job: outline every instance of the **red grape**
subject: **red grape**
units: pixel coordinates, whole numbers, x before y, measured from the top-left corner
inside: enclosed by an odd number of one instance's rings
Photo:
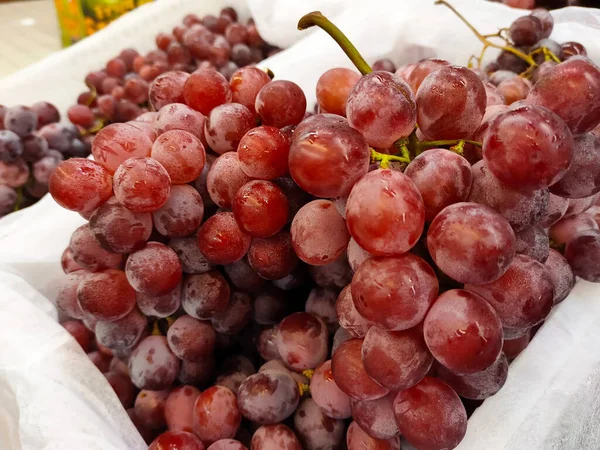
[[[167,201],[170,194],[171,184],[171,180],[169,175],[165,168],[157,161],[151,158],[145,157],[141,158],[130,158],[118,167],[114,176],[114,190],[117,200],[126,207],[131,210],[137,212],[150,212],[155,211],[162,207]]]
[[[168,346],[166,337],[162,336],[148,336],[141,341],[133,351],[129,359],[128,365],[132,381],[139,389],[159,390],[166,389],[174,382],[180,367],[180,361],[171,351]]]
[[[82,279],[77,290],[77,297],[83,311],[99,321],[113,321],[121,319],[126,316],[134,309],[136,300],[135,292],[129,283],[124,272],[120,270],[109,269],[104,271],[91,274]]]
[[[282,190],[275,184],[267,181],[259,180],[255,180],[247,183],[240,188],[234,198],[232,203],[232,207],[234,215],[238,224],[243,231],[255,237],[266,238],[273,236],[283,228],[287,221],[288,213],[288,202]]]
[[[161,450],[165,449],[174,450],[205,450],[205,447],[201,440],[194,435],[190,433],[182,431],[167,431],[156,438],[150,445],[149,450]]]
[[[361,315],[356,309],[352,296],[351,289],[351,285],[347,285],[341,292],[338,297],[336,304],[336,312],[340,325],[354,337],[361,338],[365,336],[373,324]]]
[[[290,148],[290,144],[283,133],[277,128],[268,126],[261,126],[249,130],[241,139],[237,148],[238,156],[243,172],[249,177],[267,180],[272,180],[286,174],[288,170],[288,157]]]
[[[425,209],[421,195],[415,185],[409,177],[400,172],[387,169],[380,169],[370,172],[357,182],[349,196],[346,208],[347,225],[351,235],[361,247],[370,253],[377,256],[395,256],[406,252],[415,245],[423,230],[425,215]]]
[[[271,81],[263,86],[257,94],[255,102],[255,107],[257,114],[261,117],[263,124],[280,128],[290,125],[296,125],[300,123],[304,117],[306,110],[306,98],[301,88],[296,84],[290,81],[284,80]]]
[[[573,288],[575,283],[575,279],[573,272],[566,259],[558,252],[550,248],[548,257],[544,264],[552,279],[554,287],[554,294],[553,303],[555,305],[563,301],[568,295]]]
[[[349,284],[352,278],[352,271],[348,263],[346,254],[344,252],[334,261],[325,265],[319,266],[309,266],[309,272],[312,278],[318,286],[339,290]]]
[[[128,280],[136,291],[148,295],[163,295],[173,290],[181,280],[182,274],[181,264],[175,252],[171,249],[163,244],[156,242],[148,242],[145,247],[132,253],[127,260],[125,270]]]
[[[81,321],[77,320],[68,320],[61,323],[63,327],[78,343],[85,352],[89,351],[92,339],[92,336],[90,332]]]
[[[528,332],[521,337],[509,340],[510,339],[505,339],[503,345],[503,352],[509,360],[516,358],[528,345],[530,341],[530,333]]]
[[[198,243],[200,250],[212,264],[229,264],[239,260],[247,253],[250,247],[251,240],[251,236],[242,231],[235,220],[233,213],[226,212],[216,214],[208,219],[201,227],[198,233]]]
[[[566,244],[582,232],[588,230],[599,229],[598,225],[592,216],[582,213],[574,215],[562,219],[555,223],[549,230],[549,237],[557,244]]]
[[[171,187],[170,195],[166,203],[159,209],[152,213],[154,225],[158,232],[163,235],[173,238],[186,236],[194,232],[201,224],[204,214],[204,207],[201,196],[192,186],[186,185],[177,185]]]
[[[239,189],[245,184],[252,180],[243,171],[237,152],[227,152],[216,159],[211,166],[206,179],[206,188],[212,200],[219,206],[225,208],[231,208],[233,200]]]
[[[167,317],[178,311],[181,303],[181,282],[173,290],[166,294],[162,295],[148,295],[137,292],[136,294],[137,304],[140,309],[145,315],[161,318]]]
[[[22,187],[28,181],[30,174],[30,170],[28,165],[21,159],[11,162],[4,162],[0,161],[0,184],[10,186],[8,187],[17,188]],[[41,161],[45,160],[52,165],[58,164],[55,160],[45,157]]]
[[[183,130],[191,133],[202,140],[204,135],[203,132],[204,128],[205,118],[202,114],[198,112],[186,105],[181,103],[174,103],[163,106],[158,112],[154,121],[154,128],[159,135],[170,130]]]
[[[502,216],[487,206],[473,203],[459,203],[447,207],[435,218],[429,229],[427,237],[427,246],[432,258],[440,269],[455,280],[465,283],[483,284],[497,279],[507,270],[513,259],[515,251],[515,238],[514,233],[509,224]]]
[[[248,261],[257,274],[265,279],[276,280],[280,279],[290,274],[298,264],[298,259],[292,247],[292,239],[289,232],[283,231],[272,237],[264,239],[258,238],[253,239],[248,252]]]
[[[89,358],[99,370],[103,373],[111,372],[110,367],[111,357],[107,355],[100,351],[89,352],[88,355]]]
[[[518,76],[505,80],[498,84],[497,88],[502,94],[507,105],[510,105],[518,101],[526,99],[526,98],[532,87],[532,83],[526,79]]]
[[[278,332],[276,338],[277,349],[285,364],[290,368],[298,372],[308,369],[315,368],[326,360],[328,352],[328,334],[326,326],[320,319],[308,313],[299,312],[291,315],[282,320],[278,328]]]
[[[348,245],[347,250],[347,257],[349,265],[352,271],[357,271],[361,264],[371,257],[373,256],[361,247],[358,244],[353,238],[351,238]]]
[[[82,271],[76,271],[65,276],[61,281],[55,297],[55,304],[58,309],[74,319],[84,319],[86,315],[83,311],[77,299],[77,290],[80,283],[85,277],[87,274]]]
[[[193,181],[200,176],[206,160],[206,155],[204,147],[200,139],[193,134],[184,130],[175,129],[164,132],[160,135],[153,144],[151,156],[163,166],[169,175],[173,184],[184,184]]]
[[[113,372],[106,372],[104,375],[116,394],[124,408],[128,408],[132,407],[135,399],[135,387],[127,376],[121,373]]]
[[[262,278],[249,263],[245,257],[235,262],[224,266],[225,272],[233,285],[240,290],[250,292],[257,292],[265,283],[265,279]],[[252,250],[252,244],[249,251],[250,253]],[[257,240],[253,240],[252,243],[256,243]],[[291,249],[291,240],[289,243]]]
[[[323,73],[317,82],[316,89],[316,95],[319,106],[329,113],[335,114],[346,117],[346,102],[350,93],[361,77],[356,71],[345,68],[333,68]]]
[[[183,384],[203,385],[213,378],[213,375],[215,364],[214,356],[210,356],[200,361],[187,361],[185,360],[181,361],[181,367],[177,377],[178,381]]]
[[[185,101],[189,106],[207,116],[215,107],[232,101],[232,92],[226,79],[219,73],[213,70],[207,69],[199,69],[191,74],[184,85],[183,93]]]
[[[182,305],[186,313],[197,319],[206,319],[211,317],[217,312],[222,312],[227,308],[230,296],[230,288],[222,274],[214,269],[206,273],[188,276],[184,281],[182,297]]]
[[[245,446],[240,442],[236,440],[232,439],[222,439],[218,441],[209,446],[207,450],[248,450],[246,446]]]
[[[523,254],[531,257],[543,263],[545,262],[548,257],[549,245],[549,238],[547,233],[540,225],[535,225],[531,227],[515,234],[516,238],[516,245],[515,249],[517,254]]]
[[[598,264],[600,253],[600,231],[594,229],[582,232],[569,241],[566,247],[565,253],[565,257],[572,269],[574,275],[591,282],[596,282],[600,281],[600,265]]]
[[[359,426],[357,422],[352,422],[347,431],[346,441],[348,450],[400,450],[400,444],[399,437],[394,437],[390,439],[376,439],[368,434]]]
[[[238,333],[244,329],[251,319],[252,315],[252,310],[251,299],[247,294],[240,292],[234,292],[231,296],[227,308],[223,311],[216,312],[211,318],[211,322],[213,326],[218,333],[229,334],[234,334]]]
[[[169,390],[154,391],[146,390],[141,390],[136,398],[134,406],[136,417],[143,425],[152,429],[156,429],[160,430],[166,426],[165,413],[165,409],[166,401],[169,395]]]
[[[497,87],[490,83],[483,83],[486,90],[486,98],[487,96],[486,107],[498,105],[505,105],[505,99],[504,95]],[[485,114],[484,116],[483,122],[485,122]],[[486,111],[487,113],[487,108]]]
[[[326,324],[329,333],[333,335],[339,326],[340,326],[337,318],[336,307],[335,307],[338,294],[336,290],[319,287],[315,287],[311,291],[307,299],[305,306],[305,312],[310,314],[318,318]]]
[[[187,315],[182,315],[169,328],[167,334],[168,345],[175,355],[181,359],[192,361],[198,361],[208,356],[213,353],[216,339],[216,334],[214,328],[209,324]]]
[[[180,431],[193,432],[193,414],[195,402],[201,392],[196,387],[185,385],[174,389],[169,393],[164,406],[164,412],[166,423],[170,431]]]
[[[31,106],[31,108],[38,116],[38,129],[46,125],[51,123],[55,123],[60,121],[60,114],[57,108],[52,104],[48,102],[42,101],[36,103]]]
[[[227,388],[220,386],[213,386],[200,394],[195,403],[193,418],[195,434],[202,439],[202,441],[210,444],[221,439],[232,438],[236,435],[241,422],[241,415],[236,402],[236,396]]]
[[[167,104],[176,103],[184,103],[183,90],[183,86],[189,77],[188,73],[181,71],[169,71],[171,72],[166,72],[156,77],[150,86],[148,95],[150,104],[157,111]]]
[[[204,273],[210,270],[212,266],[200,251],[198,245],[196,236],[190,236],[188,237],[171,239],[168,244],[169,247],[174,250],[179,258],[182,265],[182,269],[184,273],[193,274],[197,274]]]
[[[232,101],[246,106],[252,113],[256,112],[255,107],[256,97],[263,86],[270,82],[270,77],[266,72],[256,67],[243,67],[235,72],[231,77],[230,81],[230,85],[232,93]]]
[[[231,151],[236,151],[242,137],[256,125],[255,119],[251,111],[244,106],[236,103],[230,103],[215,107],[208,116],[204,126],[205,138],[211,149],[217,153],[222,154]]]
[[[98,321],[95,328],[96,338],[98,342],[110,349],[119,350],[125,350],[133,347],[139,341],[147,327],[147,319],[136,307],[123,318],[113,321]]]
[[[416,93],[424,79],[430,74],[442,68],[450,65],[450,62],[440,59],[428,58],[430,59],[425,59],[413,65],[413,67],[404,67],[404,73],[407,73],[407,82],[414,93]],[[403,70],[403,67],[398,69],[397,74]]]
[[[292,430],[285,425],[281,424],[277,424],[273,425],[266,425],[257,429],[252,438],[251,446],[250,450],[302,450],[302,447],[298,439]]]
[[[107,126],[99,131],[96,135],[92,143],[92,153],[96,161],[107,169],[109,172],[114,173],[121,164],[130,158],[137,157],[145,157],[150,156],[152,146],[152,142],[148,136],[143,132],[129,124],[125,123],[116,123]]]
[[[345,434],[345,423],[341,420],[328,417],[311,398],[306,398],[300,404],[294,415],[294,428],[305,449],[311,450],[324,449],[328,448],[331,449],[340,448],[343,442]]]
[[[353,418],[363,431],[364,431],[372,437],[378,439],[392,439],[398,436],[399,432],[394,415],[393,403],[396,396],[396,392],[392,392],[387,395],[378,399],[362,401],[354,401],[351,406]]]
[[[329,360],[320,365],[315,371],[310,382],[311,395],[313,399],[319,406],[327,416],[337,419],[345,419],[351,417],[351,406],[350,397],[339,388],[334,379],[331,367],[331,361]]]
[[[119,267],[122,261],[122,255],[109,252],[100,247],[93,235],[89,225],[85,224],[75,230],[72,235],[70,240],[69,247],[72,252],[73,260],[85,270],[94,271]]]

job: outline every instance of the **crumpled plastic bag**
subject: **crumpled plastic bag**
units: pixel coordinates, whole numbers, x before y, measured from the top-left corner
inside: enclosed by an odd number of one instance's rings
[[[71,337],[56,323],[57,313],[50,301],[61,276],[60,257],[73,231],[85,221],[77,214],[61,209],[48,195],[37,204],[0,220],[0,419],[0,450],[135,450],[147,448],[108,384]],[[298,17],[312,10],[323,10],[351,39],[369,62],[387,56],[399,65],[427,57],[441,57],[458,64],[466,64],[470,55],[479,51],[480,43],[451,11],[428,0],[332,0],[313,0],[302,2],[279,0],[220,1],[162,0],[139,8],[87,39],[0,82],[0,103],[11,105],[46,100],[56,103],[63,113],[84,88],[83,78],[89,71],[100,67],[122,47],[131,46],[145,52],[153,48],[156,32],[170,30],[187,13],[217,13],[222,6],[233,5],[246,16],[251,12],[262,35],[269,41],[289,48],[260,64],[273,70],[278,78],[293,80],[304,89],[310,106],[315,101],[315,84],[322,72],[336,66],[353,67],[331,38],[320,30],[296,31]],[[470,419],[467,435],[458,448],[462,450],[600,450],[600,286],[579,281],[571,295],[554,311],[523,354],[511,366],[507,383],[497,395],[485,401]],[[553,38],[561,42],[574,39],[586,45],[591,58],[600,62],[600,10],[569,8],[552,12],[556,20]],[[455,0],[451,3],[484,34],[495,32],[526,12],[479,0]]]

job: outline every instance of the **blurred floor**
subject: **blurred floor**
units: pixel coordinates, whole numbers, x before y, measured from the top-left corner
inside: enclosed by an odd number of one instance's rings
[[[61,49],[60,34],[53,0],[34,0],[32,1],[4,2],[0,1],[0,28],[2,32],[0,36],[0,79],[22,68],[43,58],[53,52]]]

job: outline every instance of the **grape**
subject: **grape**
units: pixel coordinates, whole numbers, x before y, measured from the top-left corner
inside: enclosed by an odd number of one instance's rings
[[[310,292],[305,305],[305,312],[310,314],[320,319],[327,327],[329,333],[333,335],[339,326],[340,326],[338,321],[335,307],[338,294],[335,290],[318,287],[314,287]]]
[[[566,244],[579,234],[584,231],[595,229],[599,229],[597,224],[593,217],[587,214],[581,213],[561,219],[550,228],[549,233],[550,238],[557,244]]]
[[[486,104],[486,108],[491,107],[489,106],[504,105],[506,103],[504,95],[497,87],[490,83],[486,82],[484,86],[486,90],[486,97],[487,99]],[[485,115],[483,121],[481,122],[485,122]]]
[[[184,85],[183,93],[186,104],[203,114],[207,115],[216,107],[225,103],[230,103],[232,99],[232,92],[226,79],[219,73],[213,70],[207,69],[199,69],[192,73],[187,80]]]
[[[486,103],[486,91],[484,85],[477,75],[467,68],[455,66],[445,66],[427,76],[421,84],[416,94],[417,110],[417,122],[421,131],[429,138],[435,140],[467,138],[472,135],[480,125],[485,111]]]
[[[110,268],[114,268],[119,267],[122,261],[122,255],[108,252],[99,246],[92,233],[88,224],[84,224],[73,232],[69,245],[72,252],[72,257],[75,263],[85,270],[94,271]]]
[[[158,111],[165,105],[173,103],[184,103],[183,90],[183,86],[189,77],[188,73],[181,71],[170,71],[157,76],[150,85],[148,95],[150,103],[154,109]]]
[[[61,154],[61,158],[56,158],[52,155],[48,155],[37,161],[33,165],[33,171],[32,171],[34,182],[40,185],[44,186],[48,186],[51,176],[63,160],[62,156]],[[41,195],[39,195],[39,199],[47,192],[47,190]]]
[[[373,438],[382,440],[391,439],[399,435],[398,427],[395,421],[393,403],[396,396],[395,391],[389,394],[376,400],[356,401],[352,402],[351,408],[353,418],[363,431]]]
[[[61,324],[66,331],[74,338],[85,352],[89,350],[91,343],[91,336],[90,332],[83,323],[77,320],[67,320]]]
[[[281,189],[275,184],[269,181],[255,180],[247,183],[238,190],[232,202],[232,208],[234,216],[241,230],[249,234],[254,237],[264,238],[268,238],[275,235],[284,227],[287,222],[289,208],[287,199]]]
[[[202,114],[198,112],[186,105],[181,103],[174,103],[163,106],[158,112],[154,121],[154,128],[159,135],[170,130],[183,130],[191,133],[202,140],[204,135],[203,132],[204,128],[205,118]]]
[[[554,21],[553,17],[547,9],[541,8],[537,8],[532,11],[530,15],[540,20],[541,26],[541,33],[540,38],[548,38],[553,30],[554,25]]]
[[[192,361],[198,361],[212,354],[214,350],[216,335],[214,328],[210,324],[197,320],[189,315],[182,315],[169,328],[167,334],[167,338],[169,346],[173,353],[181,359]]]
[[[210,270],[212,266],[200,251],[197,243],[197,239],[194,235],[189,237],[171,239],[168,244],[171,249],[175,251],[182,265],[182,269],[184,273],[193,274],[197,274],[204,273]]]
[[[572,163],[562,178],[550,187],[551,192],[562,197],[573,198],[580,198],[587,197],[600,192],[600,151],[600,140],[591,133],[575,137],[574,142],[574,150]]]
[[[600,268],[598,264],[600,252],[600,231],[595,230],[587,230],[580,233],[568,242],[565,252],[565,257],[571,267],[573,274],[587,281],[594,282],[600,281]]]
[[[500,69],[512,72],[515,74],[519,74],[527,70],[528,66],[528,63],[518,56],[513,53],[506,50],[503,50],[496,59],[496,63]],[[516,49],[522,52],[527,53],[530,49],[522,47]],[[531,48],[533,50],[538,45],[540,45],[539,41],[535,46]]]
[[[198,245],[202,254],[204,254],[208,261],[213,264],[229,264],[239,260],[248,252],[251,241],[251,236],[246,234],[240,229],[235,220],[233,213],[226,212],[216,214],[208,219],[200,228],[198,234]]]
[[[240,161],[236,152],[228,152],[217,158],[211,166],[206,179],[206,187],[211,199],[219,206],[225,208],[231,208],[233,200],[239,189],[245,184],[252,180],[243,171]]]
[[[30,135],[21,139],[23,149],[21,155],[24,161],[32,163],[49,155],[49,146],[47,141],[42,137],[36,134]],[[2,153],[2,143],[0,142],[0,153]],[[86,148],[86,153],[90,153],[87,150]],[[73,141],[77,143],[81,141]],[[0,131],[1,136],[3,132]],[[10,133],[7,130],[6,133]]]
[[[372,437],[368,434],[359,426],[357,422],[352,422],[347,431],[346,439],[348,450],[400,450],[400,444],[399,437],[383,440]]]
[[[229,103],[215,107],[210,113],[204,125],[204,131],[206,139],[211,149],[217,153],[222,154],[231,151],[236,151],[243,136],[256,125],[253,113],[242,105],[235,103]]]
[[[252,438],[251,446],[250,450],[302,450],[302,447],[296,436],[292,430],[283,424],[276,424],[274,425],[265,425],[257,429]]]
[[[344,219],[340,216],[332,202],[328,200],[314,200],[301,208],[295,216],[290,229],[294,251],[302,261],[314,265],[323,265],[331,262],[338,258],[346,248],[350,237]]]
[[[294,415],[294,426],[299,438],[303,444],[305,450],[320,450],[340,448],[344,439],[345,423],[341,420],[327,417],[312,398],[306,398],[300,404]]]
[[[574,56],[555,67],[544,76],[540,77],[528,96],[527,101],[533,105],[542,106],[549,109],[562,118],[573,134],[578,135],[592,130],[600,121],[600,69],[584,56]],[[569,85],[568,94],[565,94],[564,86]]]
[[[548,315],[553,304],[553,294],[554,288],[552,278],[543,264],[525,255],[516,255],[508,270],[498,279],[490,283],[478,286],[469,284],[465,284],[465,289],[480,295],[491,304],[496,311],[504,327],[505,337],[509,339],[520,336],[523,332],[539,323]]]
[[[103,373],[111,372],[109,368],[111,357],[106,355],[99,351],[96,351],[88,353],[88,357],[97,368]]]
[[[167,343],[167,338],[163,336],[148,336],[141,341],[133,351],[129,359],[128,365],[131,376],[131,381],[140,389],[158,390],[167,389],[174,381],[180,368],[180,361],[171,351]]]
[[[175,450],[205,450],[205,447],[201,440],[194,435],[190,433],[182,431],[167,431],[156,438],[150,445],[149,450],[160,450],[164,449]]]
[[[539,226],[546,228],[550,227],[564,216],[569,206],[569,200],[555,195],[550,193],[547,207],[541,218],[538,222]]]
[[[230,296],[230,289],[227,282],[220,272],[212,270],[205,273],[195,275],[187,276],[184,281],[182,299],[182,306],[186,313],[195,318],[200,319],[206,319],[211,317],[217,312],[222,312],[227,308]]]
[[[427,237],[427,246],[432,258],[440,269],[446,274],[459,282],[481,284],[498,279],[508,268],[512,261],[515,251],[515,238],[514,233],[509,224],[502,216],[487,206],[473,203],[458,203],[447,207],[435,218],[429,229]]]
[[[197,179],[193,181],[193,185],[195,189],[199,192],[203,200],[205,207],[209,207],[215,205],[208,192],[207,187],[207,179],[208,173],[213,164],[217,157],[211,154],[206,154],[206,161],[203,169],[200,175]]]
[[[237,399],[240,412],[246,419],[262,424],[274,424],[283,420],[292,415],[299,403],[299,396],[298,383],[288,374],[282,371],[266,370],[250,376],[240,386]]]
[[[224,387],[230,390],[234,395],[238,394],[240,384],[249,376],[247,374],[240,372],[232,372],[234,373],[223,374],[218,377],[213,384]]]
[[[166,294],[174,289],[180,281],[182,276],[182,271],[181,264],[175,252],[163,244],[156,242],[148,242],[145,247],[130,254],[126,263],[125,272],[132,287],[138,292],[148,295],[158,296]]]
[[[248,39],[248,32],[245,26],[241,24],[235,23],[231,23],[233,24],[228,25],[225,31],[225,36],[229,42],[229,43],[233,45],[237,44],[246,43]]]
[[[252,310],[251,299],[247,294],[240,292],[233,292],[228,305],[224,311],[216,312],[211,318],[211,323],[217,332],[227,334],[235,334],[240,332],[250,322],[252,315]]]
[[[91,274],[82,279],[77,289],[77,297],[82,310],[87,314],[100,321],[115,321],[124,318],[134,309],[136,300],[135,292],[129,283],[123,271],[113,269],[109,269],[104,271]]]
[[[108,61],[105,68],[107,75],[119,78],[123,78],[125,75],[127,70],[127,66],[123,60],[119,58],[115,58]]]
[[[390,148],[396,140],[406,137],[414,130],[417,112],[414,95],[407,83],[395,74],[383,71],[374,71],[360,78],[348,95],[346,107],[346,113],[349,125],[362,133],[369,145],[378,148]]]
[[[15,133],[19,136],[23,137],[30,134],[37,129],[38,123],[38,114],[33,110],[31,108],[19,105],[7,109],[4,115],[4,128]]]
[[[406,252],[415,245],[423,230],[425,215],[425,209],[421,195],[411,179],[402,173],[388,169],[380,169],[370,172],[357,182],[349,196],[346,209],[347,225],[351,235],[362,248],[376,256],[395,256]]]
[[[597,201],[600,197],[600,193],[599,193],[592,196],[579,199],[568,199],[568,207],[563,217],[569,217],[580,213],[586,211],[592,207]]]
[[[347,256],[348,262],[352,271],[357,271],[361,264],[371,257],[372,255],[361,247],[358,244],[353,238],[351,238],[348,245],[347,250]]]
[[[58,122],[60,121],[60,114],[57,108],[53,104],[44,101],[40,101],[32,105],[31,108],[38,116],[38,129],[48,124]]]
[[[430,58],[431,59],[425,59],[417,63],[407,75],[407,82],[414,93],[416,93],[424,79],[430,74],[442,68],[451,65],[448,61]],[[401,67],[398,71],[402,69]]]
[[[263,325],[273,325],[277,323],[285,317],[287,308],[283,291],[267,285],[267,288],[256,295],[254,303],[254,313],[253,317],[256,323]]]
[[[196,387],[185,385],[174,389],[169,393],[164,406],[164,414],[167,426],[170,431],[180,431],[193,432],[193,414],[195,402],[201,392]]]
[[[51,176],[49,184],[49,190],[55,201],[65,208],[78,212],[89,213],[93,211],[109,199],[112,194],[112,178],[107,170],[93,161],[81,158],[74,158],[63,162]]]
[[[121,350],[125,350],[133,347],[140,339],[147,326],[147,319],[136,307],[123,318],[117,320],[108,322],[104,321],[100,321],[96,324],[95,331],[97,341],[110,349]]]
[[[109,172],[114,173],[120,165],[130,158],[136,157],[145,157],[150,156],[152,146],[152,142],[148,136],[140,130],[129,124],[125,123],[116,123],[107,126],[99,131],[96,135],[92,143],[92,154],[97,162],[106,168]],[[52,144],[49,139],[50,148],[55,148]]]
[[[115,91],[115,89],[120,89],[122,92],[124,94],[118,97],[121,98],[125,95],[125,91],[123,87],[123,82],[120,78],[112,77],[108,77],[102,81],[100,92],[104,94],[113,94]],[[90,95],[90,99],[92,98]]]
[[[471,189],[472,177],[470,163],[460,155],[444,149],[431,149],[418,156],[409,164],[404,173],[414,182],[422,197],[425,207],[425,215],[426,221],[431,222],[442,209],[451,204],[465,201]]]
[[[580,55],[587,56],[587,51],[585,47],[581,43],[577,42],[571,42],[566,42],[562,44],[562,48],[564,57],[564,59],[568,59],[572,56]],[[552,15],[548,14],[550,17]]]
[[[455,448],[463,438],[466,432],[467,422],[467,417],[465,409],[456,393],[445,383],[437,378],[425,377],[420,383],[409,389],[399,392],[394,402],[395,417],[401,434],[414,446],[425,449]]]
[[[195,403],[193,416],[194,428],[195,434],[202,439],[202,441],[210,444],[221,439],[230,438],[234,437],[240,425],[241,419],[241,415],[236,402],[236,396],[227,388],[220,386],[213,386],[200,394]]]
[[[236,440],[232,439],[222,439],[218,441],[209,446],[207,450],[248,450],[246,446],[245,446],[240,442]]]
[[[90,219],[90,230],[100,245],[107,250],[114,253],[129,253],[143,246],[150,237],[152,230],[152,216],[148,213],[138,213],[131,211],[120,204],[113,197],[95,210]],[[75,161],[72,159],[67,162]]]
[[[241,139],[237,148],[238,156],[243,172],[249,177],[268,180],[272,180],[286,174],[288,170],[288,159],[290,144],[283,133],[278,128],[267,126],[261,126],[249,130]]]
[[[262,120],[263,124],[280,128],[290,125],[298,125],[302,120],[306,111],[306,99],[302,90],[298,85],[290,81],[284,80],[278,80],[274,81],[270,81],[261,88],[256,97],[255,104],[255,110]]]
[[[140,309],[145,315],[161,318],[167,317],[178,311],[181,303],[181,282],[173,290],[166,294],[162,295],[148,295],[141,293],[136,293],[137,304]]]
[[[334,261],[322,266],[309,266],[309,271],[312,278],[318,286],[339,290],[349,284],[352,278],[352,271],[348,263],[347,254],[343,253]]]
[[[22,155],[24,151],[20,136],[13,132],[9,130],[0,130],[0,161],[9,162],[15,161],[17,159]]]
[[[8,186],[1,184],[0,187],[0,217],[1,217],[13,211],[17,201],[18,196],[16,191],[12,188]]]
[[[296,289],[300,287],[307,281],[308,277],[306,273],[306,266],[300,264],[287,276],[281,279],[277,280],[273,280],[272,283],[275,287],[288,291]]]
[[[523,336],[511,340],[505,339],[503,345],[503,352],[509,360],[516,358],[528,345],[530,341],[530,333],[526,332]]]
[[[154,391],[146,390],[141,390],[136,398],[134,406],[136,416],[141,423],[148,428],[161,430],[160,429],[166,427],[165,410],[166,401],[169,395],[169,390]]]
[[[347,195],[358,180],[367,172],[370,159],[369,148],[365,139],[358,131],[352,128],[350,123],[341,117],[328,114],[314,116],[307,119],[294,131],[293,139],[289,154],[289,160],[290,172],[295,182],[306,191],[318,197],[335,197]]]
[[[254,238],[251,243],[248,253],[248,261],[250,265],[260,277],[271,280],[278,280],[290,274],[296,267],[298,263],[298,259],[292,247],[292,239],[290,233],[286,231],[282,231],[269,238]]]
[[[129,408],[133,406],[135,398],[135,388],[130,379],[125,375],[121,373],[107,372],[103,374],[119,399],[124,408]]]
[[[427,346],[435,358],[447,368],[457,374],[472,374],[486,369],[495,362],[501,351],[503,335],[502,330],[502,324],[498,315],[485,299],[471,292],[463,290],[449,290],[440,295],[429,311],[424,321],[424,335]]]
[[[343,289],[339,295],[335,306],[337,315],[340,325],[354,337],[361,338],[365,336],[373,324],[359,313],[356,309],[355,304],[352,298],[351,285],[348,285]]]
[[[497,88],[502,94],[505,99],[505,104],[510,105],[518,101],[526,99],[526,98],[532,87],[532,83],[527,79],[520,77],[514,77],[499,83]]]
[[[261,277],[258,274],[249,263],[245,257],[235,262],[224,266],[225,272],[233,285],[240,290],[250,292],[258,292],[265,283],[265,280]],[[249,251],[250,253],[252,250],[252,243]],[[251,242],[256,244],[256,239]]]
[[[249,109],[252,113],[256,112],[255,107],[256,97],[263,86],[270,82],[270,77],[266,72],[256,67],[242,67],[231,76],[230,82],[230,86],[232,93],[232,101],[241,104]]]
[[[302,372],[303,370],[315,368],[326,360],[328,352],[328,334],[326,326],[320,319],[308,313],[302,312],[298,312],[286,317],[279,325],[276,341],[278,351],[286,365],[291,369],[298,372]]]
[[[214,367],[215,365],[214,356],[211,356],[199,361],[194,362],[185,360],[181,361],[181,368],[177,377],[178,381],[183,384],[203,385],[213,378]]]
[[[345,419],[351,416],[350,403],[350,398],[339,388],[334,379],[331,369],[331,361],[326,361],[316,369],[310,381],[311,396],[327,416],[336,419]]]
[[[351,287],[353,301],[358,313],[366,319],[390,330],[403,330],[413,327],[423,320],[427,311],[438,295],[438,284],[434,271],[426,262],[417,256],[408,253],[394,258],[377,258],[369,259],[362,264],[354,275]]]
[[[178,42],[172,42],[166,50],[169,63],[173,65],[173,68],[188,69],[189,65],[192,61],[192,56],[188,48],[182,45]],[[177,82],[177,95],[180,96],[178,103],[184,103],[183,92],[183,85],[179,86]],[[188,77],[186,76],[183,82],[184,84]],[[152,98],[152,94],[150,92],[150,98]],[[171,101],[164,104],[172,103]],[[157,79],[161,76],[159,75]]]
[[[365,370],[369,376],[383,386],[393,391],[406,389],[418,383],[427,373],[431,366],[433,359],[423,340],[423,333],[421,327],[416,327],[409,330],[399,331],[389,331],[373,325],[365,336],[362,348],[362,359]]]
[[[549,249],[549,238],[547,233],[540,225],[536,225],[515,234],[516,240],[516,245],[515,249],[517,254],[523,254],[543,263],[547,260]]]
[[[0,184],[6,185],[13,188],[17,188],[23,186],[28,180],[30,173],[28,165],[23,160],[19,159],[13,162],[4,162],[0,161]]]
[[[78,272],[70,273],[61,279],[60,285],[56,293],[55,300],[55,304],[59,310],[63,312],[70,317],[76,319],[84,319],[86,315],[83,311],[77,299],[77,290],[80,283],[85,277],[87,274],[81,271],[76,271]]]
[[[263,329],[260,333],[257,340],[257,349],[261,357],[266,361],[276,360],[281,358],[278,352],[275,340],[277,333],[277,326],[272,327]]]
[[[533,15],[523,16],[516,19],[511,25],[508,31],[508,35],[515,46],[531,46],[538,42],[542,37],[542,25],[541,20]]]
[[[333,68],[323,73],[317,82],[316,89],[316,95],[318,103],[321,108],[329,113],[335,114],[346,117],[346,102],[350,93],[354,87],[361,78],[360,74],[353,70],[345,68]]]
[[[151,156],[163,166],[169,175],[173,184],[184,184],[193,181],[200,176],[206,160],[206,155],[204,147],[200,139],[193,134],[187,131],[177,129],[173,129],[165,132],[160,135],[153,144]]]
[[[67,152],[71,145],[72,140],[76,137],[76,130],[67,125],[64,125],[55,123],[51,123],[42,127],[39,131],[38,134],[48,142],[49,148],[54,149],[62,153]]]
[[[575,283],[575,278],[571,269],[566,259],[561,254],[550,248],[548,257],[544,264],[552,279],[554,288],[554,305],[555,305],[563,301],[568,295],[573,288]]]
[[[159,209],[153,212],[152,215],[155,228],[161,234],[173,238],[186,236],[192,233],[200,226],[204,213],[204,207],[201,196],[192,186],[186,185],[177,185],[171,187],[170,195],[166,203]]]
[[[69,107],[67,112],[69,120],[74,124],[80,126],[84,128],[89,128],[94,124],[95,120],[95,116],[93,111],[89,106],[76,104]]]
[[[121,373],[125,375],[129,376],[129,370],[127,366],[127,363],[122,361],[118,358],[115,355],[111,360],[109,366],[109,371]],[[105,349],[108,350],[110,353],[110,349]]]
[[[363,340],[359,339],[350,339],[341,344],[333,355],[331,368],[335,382],[340,389],[354,400],[373,400],[382,397],[388,393],[389,391],[374,380],[369,376],[364,367],[361,354]]]
[[[273,371],[282,372],[286,374],[291,376],[298,384],[308,384],[310,381],[304,374],[298,373],[292,371],[286,367],[282,360],[278,359],[274,359],[269,361],[265,363],[260,367],[258,372],[261,373],[267,371]]]
[[[157,210],[165,204],[169,198],[171,187],[171,180],[169,175],[165,168],[157,161],[151,158],[145,157],[138,157],[129,159],[119,166],[114,175],[114,192],[116,197],[119,202],[129,209],[136,212],[152,212]]]

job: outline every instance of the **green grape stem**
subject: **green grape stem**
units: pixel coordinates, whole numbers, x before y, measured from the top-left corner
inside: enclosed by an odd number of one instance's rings
[[[406,164],[410,164],[410,158],[396,155],[390,155],[381,153],[371,148],[371,158],[372,162],[380,161],[380,167],[384,169],[389,167],[390,161],[397,161]]]
[[[315,11],[305,15],[298,21],[298,30],[305,30],[314,26],[317,26],[329,34],[336,42],[349,58],[360,72],[363,76],[372,72],[372,69],[356,48],[340,29],[328,19],[319,11]]]
[[[16,189],[17,197],[13,210],[14,213],[20,209],[23,198],[23,187],[20,187]]]

